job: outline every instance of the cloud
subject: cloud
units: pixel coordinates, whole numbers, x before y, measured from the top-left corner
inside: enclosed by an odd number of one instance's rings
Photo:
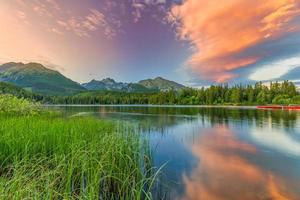
[[[95,25],[105,24],[106,22],[105,23],[105,18],[104,14],[103,14],[97,10],[95,9],[90,9],[90,15],[89,13],[86,17],[86,19]]]
[[[49,0],[43,1],[39,0],[31,1],[18,0],[14,0],[19,6],[22,13],[18,15],[20,19],[26,14],[32,18],[27,20],[35,21],[39,21],[40,25],[51,31],[53,33],[61,35],[65,35],[66,32],[71,32],[80,37],[90,37],[91,33],[95,31],[100,30],[108,38],[112,38],[116,34],[118,26],[114,27],[117,21],[110,22],[104,13],[97,9],[82,6],[79,10],[74,10],[70,8],[63,7],[62,3],[55,0]],[[36,20],[36,15],[38,15],[38,20]]]
[[[210,1],[202,0],[186,0],[183,4],[174,6],[171,11],[171,17],[167,18],[177,24],[177,33],[181,40],[189,40],[196,49],[186,64],[203,79],[216,82],[223,82],[228,81],[237,76],[233,71],[240,68],[252,65],[262,60],[270,54],[262,50],[255,51],[251,51],[251,49],[266,42],[275,41],[289,34],[299,31],[300,27],[299,23],[294,22],[299,19],[300,13],[300,3],[295,0],[267,0],[263,3],[259,0],[246,1],[242,0],[232,0],[220,1],[214,0]]]
[[[136,23],[139,21],[142,16],[143,12],[147,9],[151,10],[153,13],[152,17],[156,17],[157,14],[158,16],[159,11],[161,11],[165,14],[166,13],[165,10],[166,0],[133,0],[131,4],[131,6],[133,9],[132,13],[131,13],[133,17],[133,22]],[[158,13],[155,13],[155,11],[158,12]],[[162,18],[158,19],[161,20],[161,19]]]
[[[98,28],[102,28],[103,30],[104,35],[108,37],[109,38],[111,38],[116,35],[117,30],[110,25],[106,18],[104,14],[99,11],[95,9],[89,9],[88,13],[87,15],[83,17],[79,16],[70,16],[69,18],[65,19],[60,19],[56,20],[57,25],[67,31],[70,31],[76,34],[77,36],[82,37],[90,37],[90,33],[91,33],[100,29]]]
[[[133,10],[132,14],[134,18],[134,23],[138,22],[142,15],[142,11],[144,10],[146,5],[142,3],[133,3],[132,6],[134,8],[134,12]]]
[[[24,22],[22,23],[28,25],[31,23],[28,22],[27,15],[23,12],[19,10],[14,11],[16,12],[16,15],[18,19],[22,22]]]
[[[116,35],[116,29],[115,29],[110,25],[105,16],[105,15],[98,10],[94,9],[89,9],[87,15],[83,17],[81,16],[71,16],[67,19],[60,19],[56,21],[59,26],[67,31],[71,31],[75,33],[77,36],[82,37],[90,37],[90,33],[96,31],[100,28],[104,29],[103,30],[104,35],[108,37],[109,38],[111,38]]]
[[[59,29],[53,28],[51,30],[52,32],[57,34],[60,35],[64,35],[64,33],[63,32],[58,30]]]
[[[61,8],[59,4],[58,4],[56,0],[46,0],[46,2],[47,2],[53,7],[57,10],[61,10]]]
[[[298,54],[298,57],[294,57],[282,60],[276,62],[272,62],[265,65],[261,66],[257,69],[251,74],[249,76],[250,79],[256,81],[264,81],[277,79],[281,77],[289,72],[294,69],[298,67],[300,67],[300,58]]]

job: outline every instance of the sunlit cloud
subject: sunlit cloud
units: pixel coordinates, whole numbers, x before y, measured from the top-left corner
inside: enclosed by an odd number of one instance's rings
[[[61,10],[61,7],[57,1],[58,0],[46,0],[48,3],[52,5],[52,7],[56,9],[57,10]]]
[[[138,22],[138,21],[141,17],[142,13],[145,8],[146,5],[142,3],[133,3],[132,5],[135,10],[134,10],[132,14],[133,14],[134,18],[134,21],[135,23]]]
[[[58,30],[59,29],[53,28],[51,28],[51,30],[54,34],[55,33],[59,35],[63,35],[64,33],[63,32]]]
[[[251,74],[249,76],[250,79],[256,81],[265,81],[277,79],[281,77],[289,72],[294,69],[298,67],[300,67],[300,57],[298,56],[295,57],[286,59],[275,62],[271,62],[258,68]]]
[[[225,82],[237,76],[233,71],[234,70],[254,64],[268,56],[270,54],[262,50],[254,51],[249,51],[253,48],[266,42],[279,39],[290,33],[298,31],[300,27],[300,23],[292,23],[299,18],[300,12],[300,5],[299,1],[293,0],[269,0],[262,2],[259,0],[248,1],[240,0],[219,1],[215,0],[210,1],[202,0],[186,0],[183,4],[174,6],[171,13],[178,26],[177,33],[181,39],[189,40],[196,49],[188,61],[187,64],[191,69],[200,75],[200,78],[217,82]]]
[[[113,27],[110,26],[106,19],[105,15],[99,11],[95,9],[90,9],[85,17],[78,17],[70,16],[69,18],[65,19],[59,19],[56,21],[58,25],[66,31],[71,31],[80,37],[90,37],[90,33],[95,31],[99,29],[99,28],[103,28],[103,33],[109,38],[115,36],[116,32]]]
[[[40,22],[42,26],[46,26],[46,30],[51,30],[54,34],[64,35],[66,31],[71,32],[80,37],[90,37],[91,33],[97,31],[95,30],[101,29],[104,35],[111,39],[115,35],[117,31],[113,25],[109,23],[106,16],[100,11],[94,8],[82,8],[80,12],[73,12],[66,8],[62,9],[61,3],[55,0],[39,1],[41,0],[32,1],[14,0],[19,6],[19,17],[21,18],[26,16],[26,14],[30,17],[25,20],[30,20],[34,21],[38,17]],[[20,13],[24,13],[23,15]]]

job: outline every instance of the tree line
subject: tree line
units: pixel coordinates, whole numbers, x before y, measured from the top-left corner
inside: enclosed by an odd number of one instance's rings
[[[284,105],[291,104],[300,104],[300,96],[294,83],[287,81],[281,83],[277,82],[272,82],[269,87],[260,82],[253,85],[241,85],[230,86],[226,84],[214,85],[207,88],[202,88],[198,89],[192,88],[186,88],[179,91],[170,91],[151,93],[133,93],[106,91],[100,92],[93,91],[82,93],[70,96],[50,96],[44,97],[42,101],[45,103],[62,104],[156,104],[179,105],[249,105],[280,104]]]

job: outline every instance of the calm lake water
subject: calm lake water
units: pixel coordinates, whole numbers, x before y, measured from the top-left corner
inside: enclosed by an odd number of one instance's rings
[[[76,106],[74,107],[61,107],[69,114],[91,114],[101,118],[132,122],[142,129],[141,137],[148,137],[152,148],[155,166],[161,166],[166,164],[159,177],[160,183],[154,192],[156,199],[168,199],[241,200],[270,199],[279,200],[283,199],[300,200],[300,112],[294,111],[273,111],[252,109],[187,107],[163,107],[121,106],[86,106],[82,107]]]

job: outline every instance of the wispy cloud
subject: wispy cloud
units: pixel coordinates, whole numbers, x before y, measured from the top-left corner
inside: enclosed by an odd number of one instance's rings
[[[167,1],[165,0],[132,0],[131,5],[131,6],[133,10],[131,14],[132,14],[133,18],[133,22],[136,23],[140,20],[145,13],[147,9],[151,10],[153,15],[152,16],[153,18],[157,18],[157,15],[159,15],[159,20],[163,22],[163,21],[160,17],[162,14],[163,12],[163,15],[167,14],[166,11],[167,11],[166,6]],[[156,14],[153,13],[157,12]]]
[[[171,13],[173,17],[169,18],[178,24],[177,33],[180,38],[185,40],[189,40],[196,49],[193,54],[187,62],[191,69],[199,74],[202,79],[218,82],[225,82],[237,76],[233,71],[234,70],[254,64],[268,56],[268,52],[262,51],[249,51],[254,47],[268,41],[276,40],[290,33],[299,31],[300,27],[300,23],[294,23],[296,19],[299,19],[300,11],[300,5],[299,1],[293,0],[268,0],[263,3],[259,0],[248,1],[238,0],[219,1],[215,0],[210,1],[202,0],[187,0],[181,5],[177,5],[172,9]]]
[[[144,10],[146,5],[142,3],[133,3],[132,6],[134,9],[134,11],[132,13],[134,17],[134,21],[135,23],[138,22],[142,15],[143,10]]]
[[[116,28],[114,27],[115,23],[111,24],[105,15],[100,11],[94,8],[85,8],[83,7],[80,11],[74,12],[67,8],[62,8],[61,2],[54,0],[48,0],[44,1],[38,0],[30,1],[18,0],[14,1],[20,6],[19,17],[25,18],[27,12],[31,12],[30,15],[32,19],[36,18],[35,13],[40,18],[39,22],[49,30],[54,33],[60,35],[64,35],[68,32],[71,32],[80,37],[90,37],[91,33],[98,30],[102,30],[103,34],[109,38],[113,37],[116,33],[118,26]]]
[[[249,77],[251,80],[258,81],[265,81],[277,79],[284,75],[290,71],[298,67],[300,67],[300,59],[299,54],[298,56],[274,62],[269,63],[265,65],[261,66],[252,73],[251,73]]]
[[[112,38],[116,34],[116,30],[108,23],[104,14],[99,11],[95,9],[89,9],[89,13],[86,16],[82,17],[77,17],[71,16],[70,18],[66,19],[60,19],[56,21],[58,25],[66,31],[71,31],[75,33],[77,35],[81,37],[90,37],[90,34],[95,31],[102,27],[104,33],[108,38]]]
[[[27,18],[27,15],[23,12],[19,10],[16,10],[15,12],[18,20],[20,20],[23,24],[28,25],[30,24]]]
[[[65,34],[61,31],[55,28],[51,28],[51,30],[52,32],[57,34],[59,35],[63,35]]]
[[[58,0],[47,0],[45,1],[52,5],[52,7],[56,9],[57,10],[61,10],[61,7],[57,1]]]

